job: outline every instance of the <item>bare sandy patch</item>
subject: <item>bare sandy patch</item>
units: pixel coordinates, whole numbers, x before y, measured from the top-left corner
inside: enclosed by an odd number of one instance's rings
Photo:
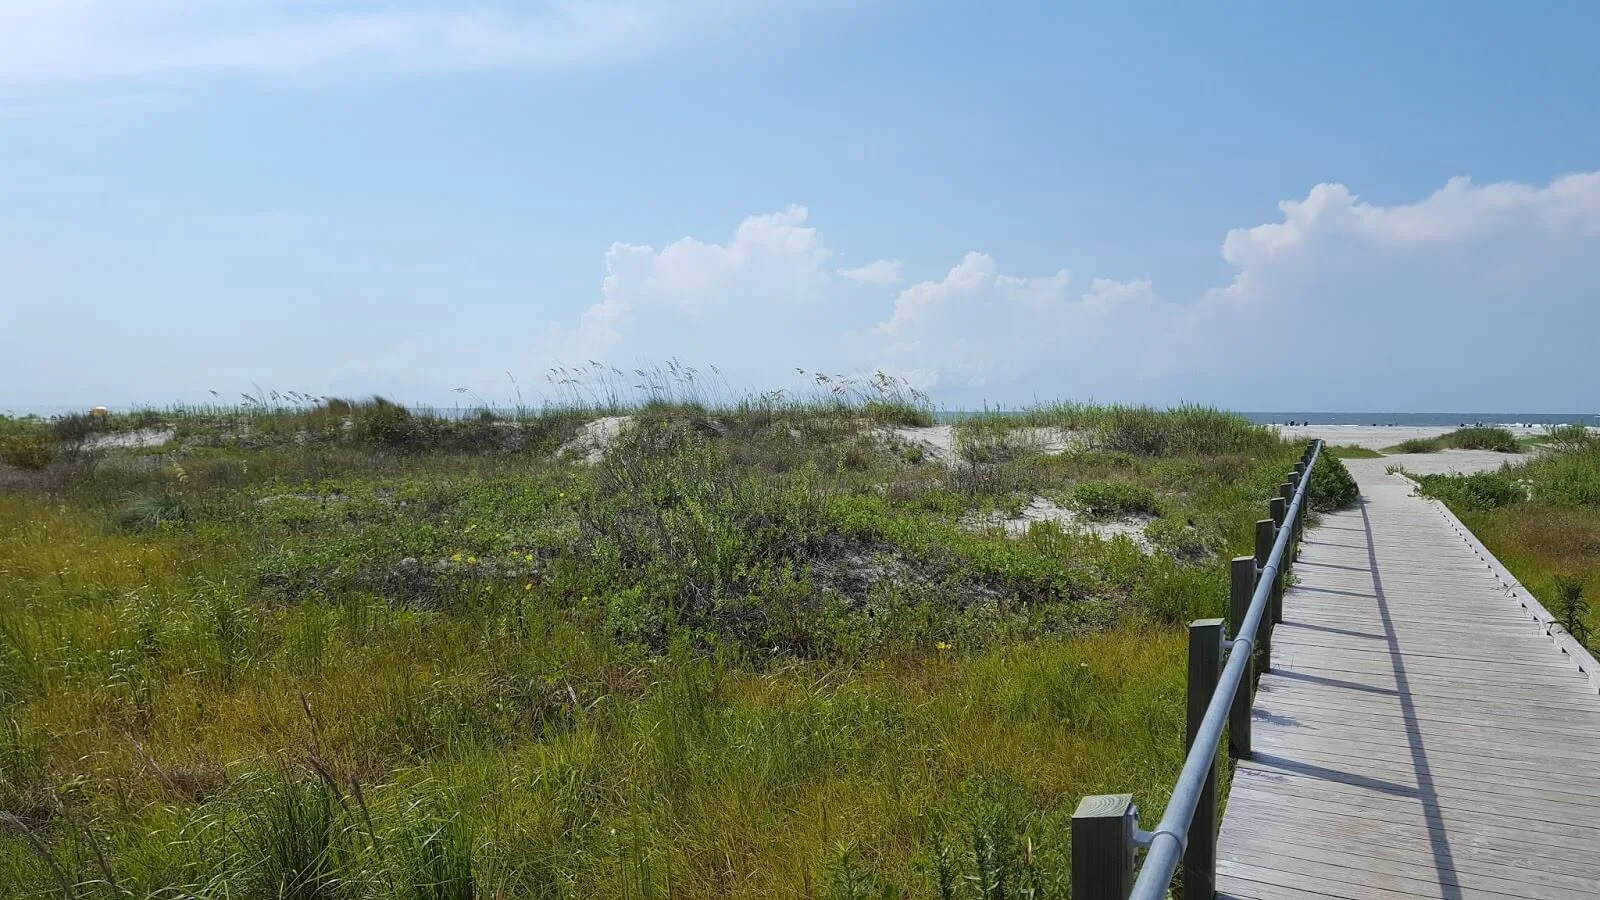
[[[599,417],[583,425],[576,436],[558,449],[556,457],[565,459],[574,458],[591,465],[601,462],[607,449],[616,442],[622,433],[634,424],[634,417],[629,415]]]
[[[962,463],[960,436],[956,425],[936,425],[925,427],[900,426],[889,430],[889,436],[901,443],[920,448],[927,457],[946,466],[954,466]],[[1056,455],[1081,447],[1081,436],[1070,431],[1056,428],[1030,426],[1009,429],[1004,432],[1004,443],[1018,455]]]
[[[1093,519],[1074,509],[1062,506],[1046,497],[1036,496],[1014,517],[997,511],[983,516],[970,516],[963,520],[963,525],[973,530],[1002,529],[1010,537],[1023,537],[1035,523],[1047,522],[1054,523],[1065,532],[1095,535],[1104,540],[1126,537],[1134,542],[1142,552],[1152,553],[1155,549],[1145,530],[1155,517],[1143,514],[1108,520]]]
[[[124,432],[113,432],[94,434],[83,440],[83,450],[134,449],[141,449],[165,446],[175,438],[176,432],[174,428],[148,428]]]

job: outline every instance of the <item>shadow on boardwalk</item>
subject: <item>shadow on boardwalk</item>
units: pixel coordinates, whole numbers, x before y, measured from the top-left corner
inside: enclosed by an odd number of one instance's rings
[[[1352,467],[1364,494],[1356,508],[1331,515],[1308,534],[1274,639],[1272,671],[1262,677],[1254,714],[1255,759],[1238,764],[1227,803],[1219,848],[1218,887],[1221,896],[1259,900],[1534,898],[1600,897],[1600,701],[1429,502],[1413,496],[1408,483],[1375,467]]]

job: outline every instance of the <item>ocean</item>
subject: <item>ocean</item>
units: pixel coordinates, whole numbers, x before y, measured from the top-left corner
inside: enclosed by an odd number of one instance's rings
[[[1495,425],[1524,426],[1578,424],[1600,427],[1600,415],[1565,413],[1485,413],[1445,412],[1441,413],[1357,412],[1242,412],[1243,416],[1254,422],[1262,424],[1282,424],[1290,421],[1312,425],[1409,426],[1418,427],[1459,427],[1465,425]]]

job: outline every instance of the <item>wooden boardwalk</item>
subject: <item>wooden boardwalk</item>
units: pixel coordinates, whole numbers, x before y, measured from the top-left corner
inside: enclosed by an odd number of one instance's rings
[[[1226,802],[1217,870],[1219,897],[1299,900],[1407,898],[1600,898],[1600,696],[1433,503],[1414,496],[1408,481],[1383,474],[1380,461],[1350,461],[1364,500],[1309,530],[1273,641],[1273,669],[1262,677],[1254,711],[1254,759],[1238,764]]]

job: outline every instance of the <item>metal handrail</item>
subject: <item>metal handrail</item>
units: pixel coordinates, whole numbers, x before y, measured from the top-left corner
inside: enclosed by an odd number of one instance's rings
[[[1310,487],[1311,475],[1323,447],[1320,440],[1315,446],[1258,581],[1239,634],[1231,639],[1228,659],[1161,820],[1149,837],[1147,854],[1131,893],[1132,900],[1164,900],[1182,857],[1188,832],[1204,785],[1215,763],[1218,746],[1235,696],[1241,684],[1255,644],[1257,634]]]
[[[1251,665],[1261,630],[1302,522],[1313,471],[1324,445],[1318,440],[1311,447],[1278,526],[1268,557],[1256,572],[1254,588],[1236,635],[1221,644],[1228,652],[1226,663],[1218,676],[1164,814],[1152,832],[1138,828],[1137,810],[1128,794],[1085,799],[1086,808],[1107,800],[1094,815],[1109,814],[1122,817],[1121,836],[1109,838],[1122,847],[1096,845],[1094,855],[1119,856],[1121,861],[1105,863],[1125,873],[1132,865],[1134,848],[1143,847],[1147,853],[1130,890],[1123,876],[1112,876],[1122,887],[1096,884],[1093,896],[1121,896],[1139,900],[1165,900],[1174,876],[1183,859],[1196,812],[1209,785],[1212,791],[1210,803],[1215,804],[1215,770],[1223,731]],[[1214,824],[1215,810],[1206,821]]]

